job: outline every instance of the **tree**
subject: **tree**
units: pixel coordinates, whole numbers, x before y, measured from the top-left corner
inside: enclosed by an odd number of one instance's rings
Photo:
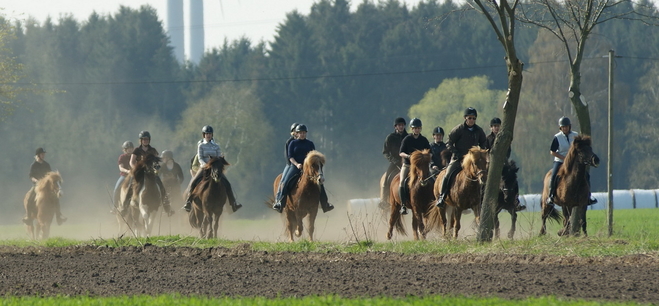
[[[31,93],[36,93],[36,89],[31,84],[18,84],[25,77],[23,65],[17,62],[9,45],[14,38],[15,40],[16,30],[8,22],[0,16],[0,121],[4,121],[4,119],[12,114],[24,95]],[[17,31],[20,32],[20,27]]]

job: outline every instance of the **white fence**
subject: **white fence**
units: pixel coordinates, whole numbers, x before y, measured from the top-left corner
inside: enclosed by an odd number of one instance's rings
[[[628,190],[613,190],[613,203],[614,209],[656,208],[659,208],[659,189],[632,189]],[[373,213],[378,211],[379,198],[369,198],[367,199],[352,199],[348,201],[348,212],[352,214],[360,214]],[[541,203],[541,194],[526,194],[519,196],[520,203],[527,206],[526,210],[531,212],[540,211]],[[607,192],[596,192],[592,194],[599,202],[590,206],[589,209],[599,210],[603,210],[607,208],[608,196]]]

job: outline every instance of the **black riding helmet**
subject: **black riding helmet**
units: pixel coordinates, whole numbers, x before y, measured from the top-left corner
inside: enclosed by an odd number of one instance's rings
[[[567,117],[561,117],[558,122],[559,126],[559,127],[566,126],[571,126],[571,122],[569,118]]]
[[[445,135],[443,128],[442,128],[438,126],[433,129],[433,135],[439,134],[444,135]]]
[[[401,123],[405,125],[406,125],[406,121],[404,118],[400,117],[399,117],[394,120],[394,126],[395,126]]]
[[[501,125],[502,122],[500,118],[496,117],[494,117],[490,122],[490,126],[497,125]]]
[[[477,117],[477,113],[476,109],[472,107],[468,107],[465,111],[464,113],[464,117],[470,116],[471,115],[475,117]]]
[[[295,132],[296,128],[296,127],[300,124],[296,122],[292,124],[290,130],[290,132]]]
[[[413,128],[418,127],[422,127],[422,121],[418,118],[413,118],[410,123],[410,127]]]
[[[308,131],[306,125],[302,124],[299,124],[295,129],[296,132],[302,132],[302,131],[306,132]]]
[[[207,133],[213,134],[213,128],[211,126],[207,125],[203,127],[202,128],[202,134],[206,134]]]
[[[139,134],[138,138],[141,139],[146,138],[151,139],[151,135],[150,134],[148,131],[141,131]]]

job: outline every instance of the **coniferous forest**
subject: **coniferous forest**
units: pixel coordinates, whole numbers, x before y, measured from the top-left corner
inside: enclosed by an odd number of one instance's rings
[[[423,119],[423,134],[431,140],[432,127],[442,126],[447,132],[462,121],[463,110],[470,105],[479,110],[477,123],[489,134],[489,119],[500,116],[508,85],[503,51],[487,21],[475,12],[452,13],[465,7],[452,2],[426,1],[410,8],[394,0],[379,2],[365,1],[352,11],[348,0],[321,0],[314,4],[308,16],[293,11],[278,25],[275,40],[257,43],[245,38],[227,42],[208,51],[198,64],[176,62],[161,16],[150,6],[134,10],[123,6],[110,15],[94,14],[81,21],[67,15],[56,20],[2,20],[2,59],[10,58],[22,67],[23,79],[10,85],[32,89],[3,107],[0,137],[4,153],[0,155],[0,190],[12,219],[22,212],[21,202],[29,186],[28,172],[36,147],[45,147],[49,164],[63,174],[71,205],[79,207],[109,207],[109,194],[118,176],[117,161],[123,141],[137,142],[140,130],[150,130],[154,148],[171,151],[186,173],[203,125],[211,125],[230,165],[227,174],[248,217],[272,213],[262,203],[272,195],[272,181],[285,165],[283,149],[292,122],[305,123],[309,129],[308,137],[327,158],[325,173],[330,201],[343,206],[346,199],[378,197],[378,180],[388,165],[382,154],[383,139],[393,130],[393,119],[399,116]],[[654,26],[623,19],[602,24],[590,37],[581,72],[582,90],[591,111],[594,150],[607,165],[607,131],[608,49],[616,51],[615,67],[614,188],[657,188],[659,181],[659,127],[655,118],[659,117],[659,31]],[[511,155],[518,165],[521,193],[541,193],[542,178],[553,162],[548,150],[560,116],[572,117],[574,131],[580,128],[568,97],[569,67],[561,42],[545,31],[520,23],[516,35],[516,47],[525,69]],[[591,169],[593,191],[606,191],[606,166]],[[183,200],[173,199],[173,208],[182,206]],[[659,16],[656,10],[646,13]]]

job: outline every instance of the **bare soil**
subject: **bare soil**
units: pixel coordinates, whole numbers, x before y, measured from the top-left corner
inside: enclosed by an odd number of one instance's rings
[[[248,243],[231,249],[223,248],[203,249],[153,246],[112,248],[91,246],[58,248],[25,247],[0,247],[0,295],[39,295],[43,296],[62,295],[118,296],[123,295],[179,293],[185,295],[248,297],[254,296],[281,297],[333,294],[345,297],[456,295],[523,299],[527,297],[552,295],[565,298],[601,301],[630,301],[654,303],[659,302],[659,258],[644,255],[598,258],[520,255],[407,255],[383,252],[359,254],[333,253],[272,253],[252,250]]]

